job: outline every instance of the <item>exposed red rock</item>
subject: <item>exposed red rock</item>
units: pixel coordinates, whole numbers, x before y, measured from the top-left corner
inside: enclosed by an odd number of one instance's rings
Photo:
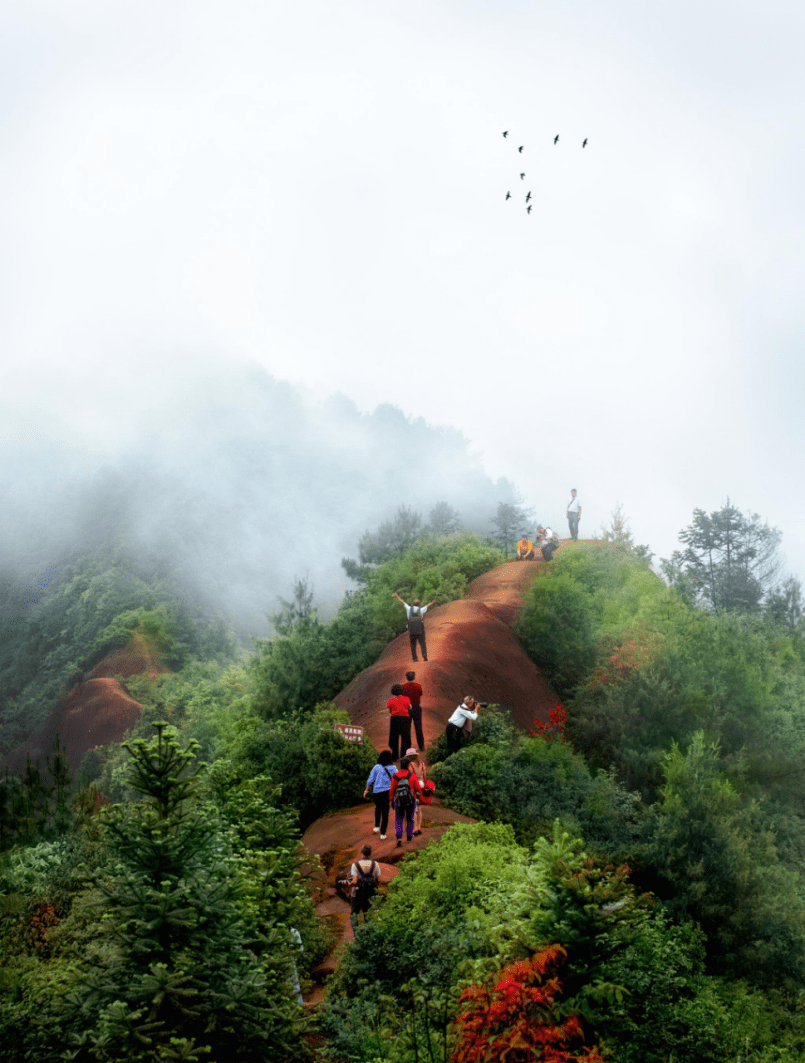
[[[171,671],[164,664],[148,639],[139,632],[135,632],[128,643],[111,651],[89,674],[89,679],[119,676],[126,678],[135,675],[147,675],[152,682],[161,674],[167,674]]]
[[[413,669],[423,688],[423,729],[427,745],[444,729],[449,716],[466,694],[507,708],[515,725],[530,730],[535,718],[543,722],[560,699],[525,653],[512,629],[528,587],[547,565],[541,558],[532,562],[508,562],[479,577],[471,584],[466,598],[429,611],[425,619],[428,662],[412,663],[407,631],[388,644],[377,662],[359,675],[333,701],[348,712],[353,723],[364,727],[369,741],[380,750],[388,744],[388,715],[386,705],[392,684],[405,681],[405,673]],[[363,844],[373,845],[372,857],[381,863],[381,881],[386,883],[398,872],[394,865],[409,852],[415,852],[439,839],[454,822],[470,822],[469,818],[453,812],[436,800],[423,809],[423,834],[397,848],[393,812],[385,842],[372,832],[374,810],[372,802],[323,817],[312,824],[302,839],[305,846],[322,860],[317,911],[339,938],[329,958],[312,975],[320,983],[334,971],[346,943],[352,936],[347,903],[337,894],[336,881],[359,855]],[[324,988],[318,984],[306,1003],[316,1005],[324,996]]]
[[[392,684],[405,682],[405,673],[412,669],[423,688],[422,715],[426,745],[445,729],[447,719],[466,695],[507,708],[515,725],[530,730],[535,718],[547,723],[549,710],[560,700],[525,653],[511,626],[522,605],[522,597],[530,584],[547,566],[542,559],[531,562],[508,562],[479,577],[469,587],[467,598],[431,609],[424,617],[429,661],[412,662],[407,631],[389,643],[376,663],[358,675],[333,701],[348,712],[353,722],[365,728],[369,741],[379,750],[388,744],[388,712],[386,708]]]
[[[38,760],[43,768],[47,758],[52,752],[55,739],[58,734],[72,771],[77,772],[84,753],[95,746],[119,743],[141,715],[142,706],[133,698],[120,680],[112,678],[94,678],[77,685],[64,700],[32,734],[24,744],[6,757],[0,766],[15,775],[24,769],[28,753],[33,763]]]
[[[120,743],[139,718],[142,708],[118,678],[144,674],[153,682],[158,676],[169,672],[151,643],[140,632],[135,632],[127,644],[115,649],[93,668],[85,681],[77,685],[25,742],[0,762],[0,767],[15,775],[24,769],[29,753],[33,762],[39,761],[44,766],[58,735],[72,770],[77,771],[84,754],[96,746]]]

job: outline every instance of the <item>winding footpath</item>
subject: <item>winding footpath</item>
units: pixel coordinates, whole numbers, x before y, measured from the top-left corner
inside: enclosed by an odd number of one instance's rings
[[[521,647],[513,628],[528,587],[547,567],[542,559],[531,562],[505,562],[472,582],[464,599],[430,609],[425,620],[429,660],[412,664],[407,631],[390,642],[374,665],[360,673],[333,701],[348,712],[353,723],[364,727],[367,740],[379,750],[388,746],[388,714],[385,708],[392,684],[405,681],[405,671],[414,670],[423,688],[422,713],[426,747],[444,730],[447,719],[466,694],[508,709],[515,726],[531,730],[535,719],[545,722],[559,698]],[[336,880],[346,872],[367,842],[373,846],[373,857],[381,864],[381,888],[385,889],[398,872],[396,865],[402,857],[439,839],[454,822],[470,822],[469,818],[447,809],[436,797],[423,811],[423,834],[397,849],[392,816],[388,838],[382,842],[372,833],[374,808],[372,801],[323,817],[312,824],[302,839],[309,852],[319,856],[321,864],[318,884],[317,913],[338,936],[337,944],[325,962],[313,973],[317,985],[305,1004],[316,1005],[323,999],[326,979],[334,972],[346,942],[352,938],[348,903],[336,890]]]

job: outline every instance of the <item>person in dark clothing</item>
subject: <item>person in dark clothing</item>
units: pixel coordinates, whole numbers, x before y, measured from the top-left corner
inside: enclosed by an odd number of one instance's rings
[[[411,705],[409,712],[416,734],[419,751],[424,751],[425,745],[422,723],[422,709],[420,704],[423,691],[422,686],[415,681],[415,672],[410,671],[405,674],[407,682],[402,685],[403,694],[408,697]]]
[[[392,595],[403,605],[406,611],[410,644],[413,661],[417,661],[417,643],[421,651],[423,660],[428,661],[425,636],[424,615],[433,604],[434,600],[422,607],[419,599],[414,599],[411,605],[405,602],[395,591]]]
[[[392,753],[392,758],[395,762],[401,754],[410,744],[410,731],[411,727],[410,708],[410,701],[403,693],[403,687],[399,684],[395,684],[391,689],[391,697],[387,703],[390,718],[389,739],[388,744]]]
[[[372,850],[371,846],[365,844],[362,848],[362,858],[351,865],[350,874],[350,880],[352,887],[352,895],[350,920],[354,933],[358,926],[360,913],[363,913],[364,920],[377,892],[377,884],[380,878],[380,866],[371,858]]]

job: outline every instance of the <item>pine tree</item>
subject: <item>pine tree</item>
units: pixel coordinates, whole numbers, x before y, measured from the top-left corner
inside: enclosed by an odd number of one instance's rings
[[[139,740],[126,747],[132,756],[129,784],[144,798],[138,805],[113,807],[108,815],[107,832],[114,859],[96,881],[104,912],[95,960],[80,987],[66,1000],[67,1018],[72,1028],[73,1060],[157,1060],[173,1058],[194,1059],[207,1050],[212,1060],[284,1060],[298,1052],[293,1043],[299,1023],[298,1010],[288,994],[288,957],[272,957],[273,964],[259,958],[244,925],[243,878],[211,811],[200,804],[195,742],[182,751],[171,728],[161,721],[151,742]]]

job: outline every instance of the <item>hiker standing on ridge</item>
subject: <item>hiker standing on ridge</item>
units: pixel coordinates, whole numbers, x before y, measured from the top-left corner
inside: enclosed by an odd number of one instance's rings
[[[392,755],[392,760],[396,761],[400,755],[410,744],[411,719],[410,714],[410,701],[403,693],[403,687],[399,684],[395,684],[391,689],[391,697],[386,704],[390,716],[389,725],[389,745]]]
[[[422,607],[418,598],[414,599],[411,605],[406,602],[394,591],[392,596],[405,606],[412,657],[413,661],[418,661],[416,645],[418,641],[422,654],[423,661],[428,661],[423,618],[428,609],[433,605],[434,600]]]
[[[578,526],[581,514],[581,505],[577,495],[577,491],[575,488],[571,490],[571,500],[568,504],[567,509],[567,516],[571,537],[574,541],[578,541]]]
[[[371,846],[365,844],[362,848],[362,858],[352,864],[350,869],[352,892],[350,920],[354,933],[358,925],[359,915],[363,912],[365,924],[366,914],[377,892],[377,885],[380,878],[380,865],[371,858],[372,850]]]
[[[415,672],[410,671],[405,674],[407,682],[401,685],[404,696],[408,697],[410,704],[409,714],[415,729],[419,751],[423,752],[425,747],[422,725],[422,710],[420,702],[423,692],[422,686],[415,681]]]

